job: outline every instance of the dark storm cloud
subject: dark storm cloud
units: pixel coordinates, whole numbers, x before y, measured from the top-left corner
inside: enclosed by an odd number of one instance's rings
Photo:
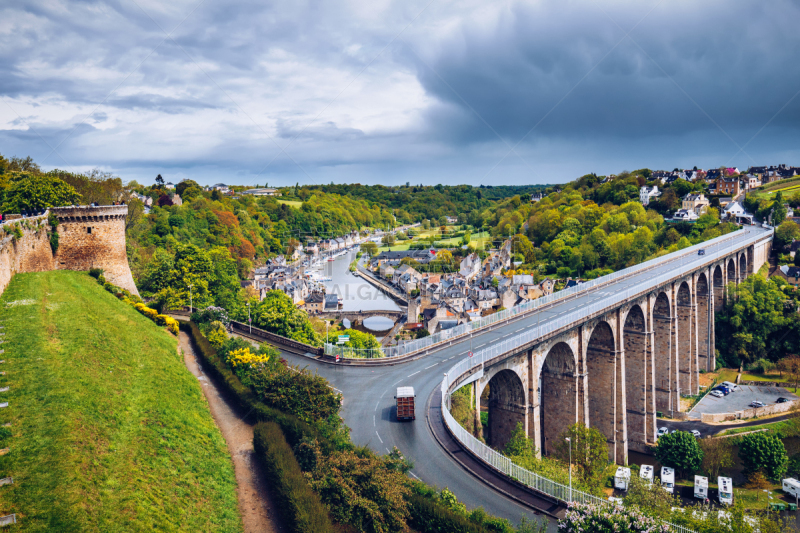
[[[794,55],[800,44],[798,1],[630,2],[600,7],[594,2],[449,3],[445,0],[377,3],[225,1],[33,1],[0,6],[0,98],[0,153],[47,157],[47,165],[102,166],[131,178],[155,176],[162,168],[172,176],[218,181],[228,174],[252,181],[358,182],[519,183],[566,180],[589,171],[616,172],[625,168],[800,163],[800,97],[789,102],[800,88],[800,73]],[[753,143],[745,144],[766,125]]]
[[[800,41],[796,26],[800,13],[795,3],[726,2],[658,5],[626,38],[625,34],[648,12],[653,3],[643,3],[637,10],[628,5],[604,10],[590,2],[566,5],[562,2],[547,2],[533,6],[516,4],[491,25],[470,22],[441,42],[431,61],[418,64],[419,77],[426,89],[462,112],[431,110],[431,125],[444,134],[458,129],[467,140],[493,138],[493,133],[470,111],[469,106],[499,132],[518,139],[541,121],[536,133],[576,138],[599,135],[627,137],[684,133],[717,128],[711,118],[723,129],[738,132],[747,128],[754,133],[800,89],[800,70],[793,66]],[[798,126],[800,99],[775,118],[775,125]],[[465,118],[471,125],[468,131],[463,130]]]

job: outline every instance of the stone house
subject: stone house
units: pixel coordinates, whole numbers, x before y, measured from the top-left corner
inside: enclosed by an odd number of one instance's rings
[[[311,293],[306,297],[304,306],[305,310],[311,313],[316,313],[324,311],[325,296],[323,293],[316,291]]]
[[[776,273],[787,281],[791,286],[798,287],[800,284],[800,267],[789,265],[780,266]]]

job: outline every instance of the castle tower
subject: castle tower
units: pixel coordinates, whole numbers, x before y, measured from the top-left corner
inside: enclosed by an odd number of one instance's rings
[[[59,244],[54,261],[56,269],[86,271],[92,268],[102,268],[107,281],[138,295],[128,263],[126,248],[125,219],[128,212],[128,205],[91,207],[87,206],[51,208],[51,212],[59,219],[58,233],[59,237]]]

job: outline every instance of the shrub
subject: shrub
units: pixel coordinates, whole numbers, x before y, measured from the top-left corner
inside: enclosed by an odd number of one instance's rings
[[[332,532],[336,531],[329,517],[327,510],[320,500],[319,496],[312,491],[280,427],[273,422],[257,424],[254,431],[254,447],[256,455],[263,464],[266,476],[278,500],[278,507],[284,522],[290,531],[299,533],[312,532]]]
[[[280,410],[289,412],[308,422],[324,420],[338,413],[341,403],[341,396],[331,389],[325,379],[304,369],[298,372],[294,372],[286,370],[274,372],[260,372],[250,376],[254,393],[266,404]]]
[[[89,272],[88,272],[90,276],[94,278],[99,280],[100,276],[104,274],[104,270],[100,268],[90,268]]]
[[[780,480],[785,473],[787,468],[788,460],[784,444],[778,437],[764,433],[754,433],[743,436],[739,446],[739,456],[745,466],[746,473],[752,473],[763,471],[766,476],[774,480]]]
[[[406,498],[409,494],[406,475],[400,471],[388,467],[384,460],[367,449],[334,452],[322,460],[315,470],[309,474],[311,485],[331,511],[332,517],[338,522],[352,525],[357,531],[371,533],[385,533],[402,531],[409,513]]]
[[[157,314],[154,320],[155,323],[160,326],[165,326],[167,322],[166,322],[169,317],[166,315],[161,314]]]
[[[638,508],[621,508],[611,505],[572,504],[563,519],[559,520],[559,531],[566,533],[575,533],[589,531],[612,531],[618,533],[660,532],[667,533],[671,531],[668,525],[644,514]]]
[[[486,533],[490,531],[478,523],[472,522],[465,516],[450,509],[430,498],[419,494],[412,494],[408,497],[409,509],[408,525],[416,530],[435,533]]]
[[[51,248],[52,253],[55,254],[57,251],[59,247],[59,233],[56,231],[52,231],[50,234],[49,241]]]

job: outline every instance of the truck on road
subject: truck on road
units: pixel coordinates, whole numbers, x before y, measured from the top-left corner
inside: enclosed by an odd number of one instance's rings
[[[407,386],[405,387],[398,387],[395,395],[396,403],[396,412],[397,420],[415,420],[415,392],[413,387]]]

